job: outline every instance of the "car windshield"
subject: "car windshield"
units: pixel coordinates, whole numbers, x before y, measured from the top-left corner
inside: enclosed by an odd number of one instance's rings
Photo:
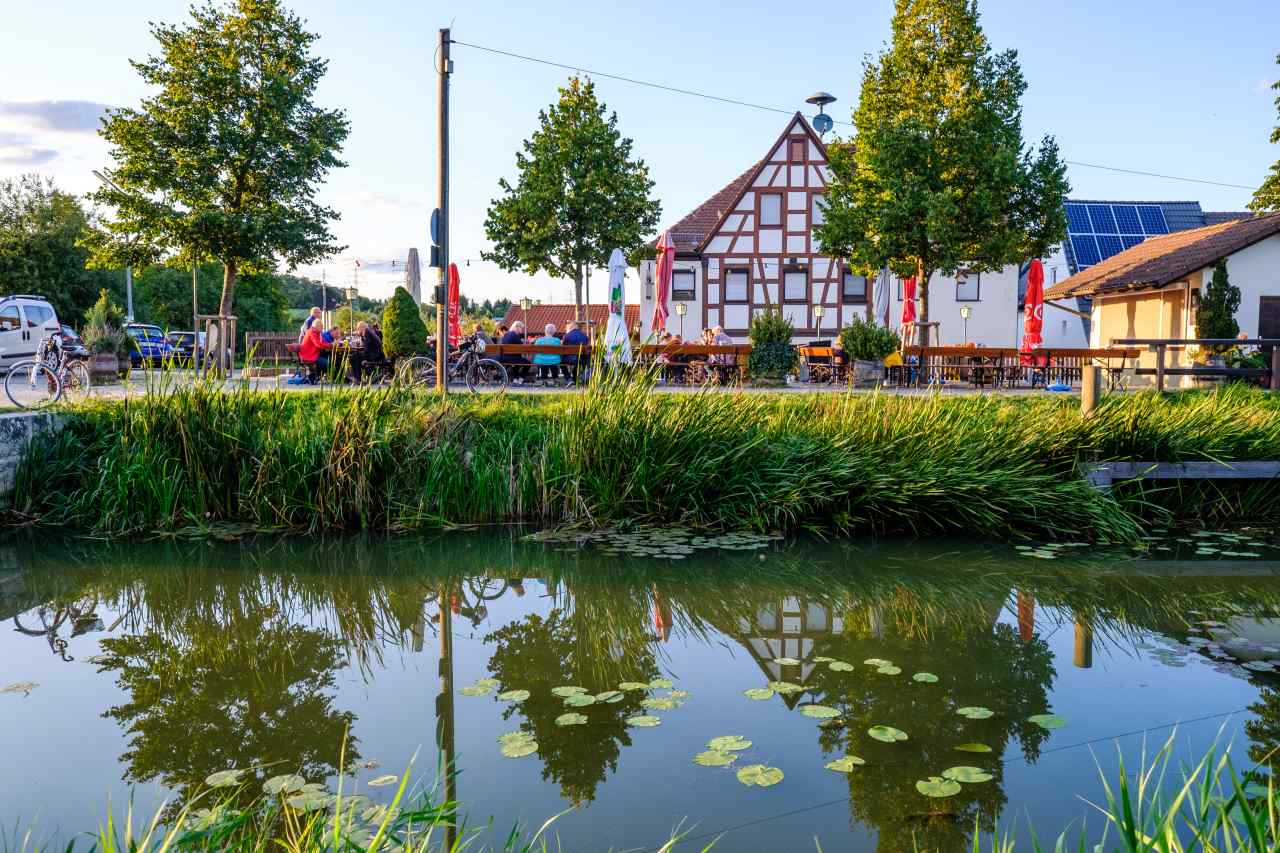
[[[158,341],[163,340],[163,335],[158,328],[145,328],[133,327],[128,329],[129,334],[138,339],[150,340],[154,340]]]

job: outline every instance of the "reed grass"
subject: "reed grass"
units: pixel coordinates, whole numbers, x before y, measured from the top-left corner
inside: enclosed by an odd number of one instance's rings
[[[1228,488],[1123,486],[1103,495],[1085,485],[1079,471],[1083,462],[1131,459],[1162,461],[1280,459],[1280,398],[1239,388],[1177,395],[1134,394],[1110,398],[1087,420],[1068,399],[867,395],[653,394],[645,378],[614,377],[573,395],[449,397],[397,389],[356,389],[309,393],[220,388],[198,383],[120,401],[93,403],[68,414],[66,428],[34,446],[20,468],[9,524],[51,524],[111,535],[237,525],[254,529],[395,531],[475,523],[603,524],[642,523],[789,530],[916,532],[948,531],[1000,538],[1060,536],[1131,540],[1144,519],[1201,515],[1210,497],[1217,521],[1280,519],[1280,487],[1269,482]]]

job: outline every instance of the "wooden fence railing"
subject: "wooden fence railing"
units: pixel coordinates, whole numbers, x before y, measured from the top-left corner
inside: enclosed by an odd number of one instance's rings
[[[1155,354],[1155,367],[1141,367],[1135,371],[1137,375],[1155,376],[1157,389],[1164,392],[1166,376],[1249,378],[1263,379],[1270,390],[1280,390],[1280,339],[1272,338],[1241,339],[1123,339],[1113,342],[1120,345],[1140,346]],[[1253,368],[1232,367],[1198,364],[1191,366],[1172,366],[1167,360],[1169,351],[1185,350],[1188,346],[1214,347],[1253,346],[1270,351],[1267,367]]]
[[[291,365],[295,360],[293,354],[287,350],[287,345],[297,343],[298,335],[295,333],[265,333],[251,332],[246,334],[246,354],[247,366],[262,367],[281,367]]]
[[[1134,348],[1119,347],[1099,348],[1043,348],[1027,353],[1014,348],[951,346],[924,347],[910,346],[903,349],[907,380],[916,384],[925,384],[936,381],[967,382],[980,386],[1045,385],[1057,383],[1072,385],[1080,383],[1084,367],[1094,365],[1100,366],[1107,372],[1116,373],[1135,366],[1141,350]]]

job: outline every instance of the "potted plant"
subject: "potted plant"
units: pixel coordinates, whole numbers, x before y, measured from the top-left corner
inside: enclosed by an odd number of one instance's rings
[[[748,337],[752,347],[748,360],[748,370],[754,384],[765,386],[785,384],[786,376],[798,368],[799,355],[791,344],[793,326],[791,322],[775,311],[763,311],[752,319]]]
[[[1196,336],[1201,339],[1234,339],[1240,331],[1235,316],[1241,301],[1241,291],[1230,283],[1225,261],[1220,259],[1215,266],[1211,282],[1201,291],[1193,291],[1196,309]],[[1224,356],[1228,351],[1233,349],[1233,345],[1205,345],[1188,348],[1189,356],[1198,364],[1215,367],[1224,367],[1226,363]],[[1222,377],[1216,376],[1195,377],[1198,382],[1217,382]]]
[[[83,340],[91,355],[89,367],[92,380],[98,381],[113,381],[120,375],[122,367],[127,371],[129,364],[129,348],[132,342],[123,329],[123,311],[111,302],[107,291],[102,289],[99,299],[86,313]]]
[[[840,341],[846,357],[851,363],[850,382],[858,386],[878,385],[882,380],[884,373],[884,358],[901,348],[900,336],[892,330],[860,318],[856,318],[840,332]]]

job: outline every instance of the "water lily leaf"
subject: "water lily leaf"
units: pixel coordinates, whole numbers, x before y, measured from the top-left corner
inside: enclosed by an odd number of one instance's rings
[[[326,791],[324,783],[309,783],[302,785],[299,791],[302,793],[312,792],[310,793],[323,793]]]
[[[515,689],[502,692],[496,697],[500,700],[507,701],[523,701],[529,699],[531,695],[530,691],[522,689]]]
[[[555,724],[561,726],[582,725],[588,723],[588,716],[574,712],[559,715],[555,720]]]
[[[381,787],[394,784],[399,781],[399,777],[393,774],[384,774],[368,781],[367,784],[372,787]]]
[[[850,772],[857,766],[862,766],[866,764],[865,760],[855,755],[847,755],[839,759],[834,760],[825,764],[825,768],[833,771],[846,773]]]
[[[952,780],[935,776],[925,780],[916,781],[916,789],[926,797],[943,798],[953,796],[961,790],[960,784]]]
[[[464,696],[474,697],[487,695],[492,692],[492,687],[477,684],[473,684],[459,689],[459,693]]]
[[[650,697],[641,701],[641,706],[652,710],[660,710],[662,711],[671,710],[677,707],[676,700],[666,697]]]
[[[530,755],[536,752],[538,748],[538,743],[534,740],[520,740],[504,743],[501,748],[501,753],[504,757],[511,758],[518,758]]]
[[[557,697],[566,698],[573,695],[577,695],[586,694],[588,691],[584,688],[576,686],[559,686],[551,689],[551,693]]]
[[[619,683],[619,689],[623,691],[627,691],[646,690],[650,689],[648,683],[635,682],[630,681]]]
[[[290,797],[285,801],[290,807],[298,811],[306,812],[315,811],[326,807],[334,800],[331,795],[318,792],[305,792]]]
[[[525,742],[534,740],[534,734],[521,730],[519,731],[509,732],[499,736],[496,741],[504,745],[512,743]]]
[[[739,781],[744,785],[766,787],[774,785],[783,780],[784,776],[782,769],[767,766],[762,764],[753,764],[739,769],[736,774]]]
[[[660,717],[649,715],[638,715],[626,719],[627,725],[635,727],[654,727],[660,725],[661,721]]]
[[[738,756],[734,753],[715,750],[708,750],[699,753],[693,757],[693,762],[702,766],[726,766],[732,763]]]
[[[723,752],[744,750],[752,747],[752,742],[738,735],[730,736],[719,736],[710,740],[707,745],[710,750]]]
[[[862,662],[866,665],[876,667],[890,665],[893,663],[887,660],[876,658],[868,658]]]
[[[799,685],[790,682],[782,681],[770,681],[767,686],[777,693],[785,695],[802,692],[806,689]]]
[[[9,693],[19,693],[28,694],[34,689],[39,686],[36,682],[15,682],[0,688],[0,694]]]
[[[882,666],[877,669],[877,673],[885,675],[897,675],[902,672],[901,668],[894,665],[888,665],[886,666]]]
[[[743,693],[746,697],[752,700],[759,701],[767,700],[771,698],[775,695],[775,690],[766,687],[764,688],[757,687],[744,690]]]
[[[813,663],[817,664],[826,663],[831,663],[837,659],[825,656],[816,656],[811,659]]]
[[[935,683],[939,681],[938,676],[932,673],[923,671],[915,673],[912,677],[914,681],[922,683]]]
[[[370,823],[380,824],[385,820],[395,820],[399,815],[401,810],[388,804],[375,804],[364,808],[360,816],[363,821]]]
[[[991,774],[976,767],[968,766],[958,766],[944,770],[942,774],[944,778],[957,782],[971,784],[990,781],[994,778]]]
[[[491,688],[496,687],[501,683],[497,678],[483,678],[475,681],[474,684],[478,686],[490,687]]]
[[[272,777],[263,784],[263,792],[269,795],[290,794],[300,790],[305,783],[305,779],[295,774],[285,774]]]
[[[1062,716],[1055,714],[1041,714],[1028,717],[1028,721],[1047,730],[1054,730],[1062,728],[1066,725],[1066,720]]]
[[[908,740],[908,735],[904,732],[891,726],[877,725],[867,730],[867,734],[871,737],[882,742],[891,743]]]
[[[953,748],[958,751],[976,753],[988,753],[992,752],[992,748],[986,744],[974,742],[957,745]]]
[[[219,771],[209,775],[205,780],[206,785],[213,788],[234,786],[239,783],[241,777],[245,772],[244,770],[232,769],[230,770]]]
[[[109,655],[101,654],[85,657],[85,661],[90,664],[99,665],[108,663],[111,659]]]
[[[673,687],[673,683],[670,679],[664,678],[656,678],[649,682],[649,687],[656,689],[669,689]]]
[[[615,703],[621,701],[623,697],[623,692],[616,690],[610,690],[595,695],[594,700],[601,703]]]
[[[668,697],[680,701],[687,700],[691,695],[690,691],[675,689],[668,692]]]
[[[828,664],[828,668],[832,671],[837,672],[847,672],[852,671],[856,668],[851,664],[847,662],[838,660],[833,660]]]
[[[783,666],[797,666],[801,664],[801,661],[797,659],[789,657],[774,658],[774,662]]]
[[[992,717],[994,712],[987,708],[979,706],[969,706],[960,708],[956,711],[960,715],[972,720],[986,719]]]
[[[840,715],[837,709],[821,705],[808,705],[800,708],[800,713],[808,717],[819,719],[828,719]]]
[[[596,702],[596,698],[588,694],[573,694],[564,698],[564,705],[571,707],[583,707],[591,705]]]

